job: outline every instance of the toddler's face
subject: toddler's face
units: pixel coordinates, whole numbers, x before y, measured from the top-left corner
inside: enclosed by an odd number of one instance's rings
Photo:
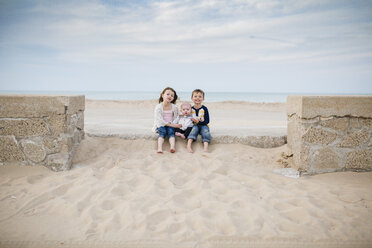
[[[187,116],[191,114],[191,109],[190,105],[184,105],[181,107],[181,111],[182,115],[183,115]]]

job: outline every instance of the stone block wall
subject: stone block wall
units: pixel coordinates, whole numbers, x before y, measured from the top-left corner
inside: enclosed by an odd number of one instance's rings
[[[287,130],[288,134],[287,139],[289,151],[293,154],[294,167],[303,174],[311,174],[349,170],[372,170],[372,96],[288,96],[287,101],[287,111],[288,123]]]
[[[0,165],[43,165],[54,171],[61,171],[70,169],[73,156],[78,145],[84,137],[84,120],[85,96],[62,96],[40,95],[0,95]]]

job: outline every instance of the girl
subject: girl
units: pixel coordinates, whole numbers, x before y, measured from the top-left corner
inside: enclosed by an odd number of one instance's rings
[[[175,104],[178,97],[175,90],[167,86],[162,92],[159,99],[159,104],[155,108],[155,119],[154,124],[153,131],[159,133],[158,142],[158,148],[157,153],[163,153],[162,147],[164,142],[165,136],[169,135],[168,136],[170,145],[170,152],[173,153],[175,152],[175,128],[179,128],[183,125],[179,124],[173,124],[173,121],[178,117],[179,113],[177,106]]]

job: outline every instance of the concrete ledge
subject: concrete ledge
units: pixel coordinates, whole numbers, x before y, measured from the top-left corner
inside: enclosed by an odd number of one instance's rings
[[[287,115],[290,116],[295,114],[301,118],[313,118],[319,116],[325,117],[338,116],[348,116],[359,117],[372,118],[372,96],[287,96]]]
[[[55,171],[70,170],[72,158],[79,143],[84,138],[84,120],[85,100],[85,96],[49,95],[0,95],[0,164],[35,165],[44,165]]]
[[[238,136],[222,135],[212,136],[211,144],[241,144],[248,145],[253,147],[262,148],[272,148],[281,146],[286,144],[287,140],[287,136]],[[147,140],[157,140],[157,136],[154,134],[133,133],[127,134],[117,134],[111,133],[113,134],[93,133],[85,133],[90,137],[115,137],[128,140],[144,139]],[[182,142],[182,139],[177,137],[177,142]],[[200,141],[200,137],[198,137],[198,141]]]
[[[22,118],[41,117],[53,115],[58,115],[65,114],[66,109],[67,110],[66,114],[75,114],[80,111],[84,111],[85,107],[85,97],[81,95],[62,95],[64,96],[56,95],[0,95],[0,118]]]
[[[287,99],[287,119],[288,147],[293,154],[293,160],[296,168],[303,173],[314,174],[328,172],[348,170],[372,170],[372,96],[289,96]]]

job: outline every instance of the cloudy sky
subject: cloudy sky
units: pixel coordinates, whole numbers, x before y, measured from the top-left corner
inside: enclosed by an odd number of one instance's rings
[[[180,91],[189,91],[198,87],[207,91],[258,92],[350,93],[372,93],[372,1],[314,0],[303,1],[293,0],[284,1],[276,0],[120,0],[105,1],[0,0],[0,90],[50,90],[135,91],[139,90],[158,91],[169,85]]]

